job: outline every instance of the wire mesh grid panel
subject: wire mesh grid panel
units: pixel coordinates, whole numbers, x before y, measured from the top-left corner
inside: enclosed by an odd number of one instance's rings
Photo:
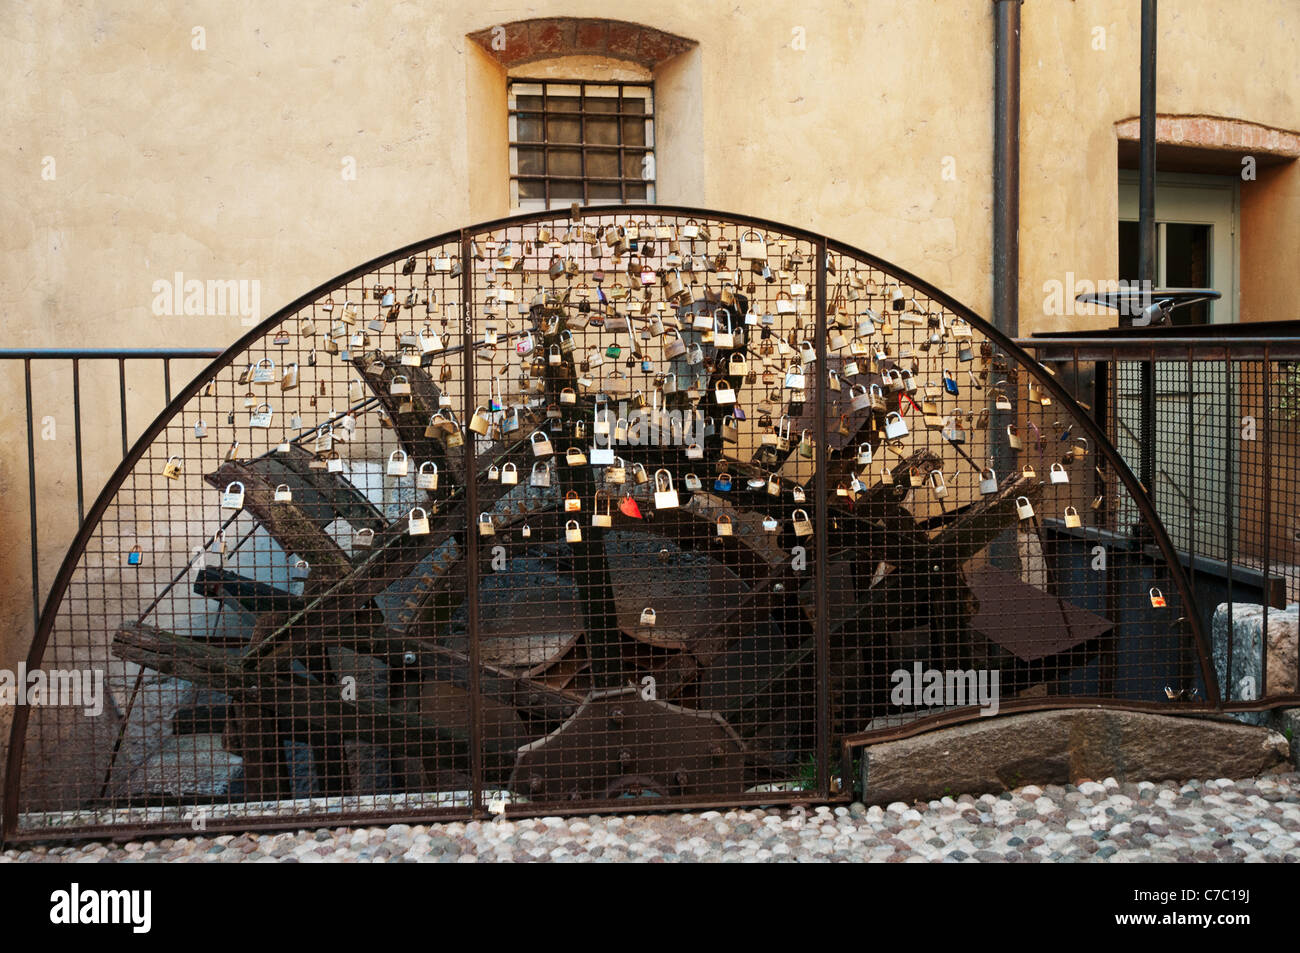
[[[84,533],[34,656],[41,665],[104,679],[110,692],[100,716],[67,705],[34,708],[23,717],[24,769],[8,779],[10,837],[136,828],[284,826],[322,818],[419,817],[732,803],[848,796],[840,744],[897,730],[927,715],[1093,698],[1192,705],[1212,694],[1158,525],[1121,517],[1126,490],[1115,456],[1047,374],[951,300],[881,262],[800,231],[742,219],[663,209],[626,208],[519,217],[432,243],[364,268],[257,329],[161,417]]]

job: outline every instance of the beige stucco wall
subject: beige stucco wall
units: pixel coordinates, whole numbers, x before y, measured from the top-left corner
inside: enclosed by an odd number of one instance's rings
[[[155,4],[6,3],[0,21],[6,148],[0,158],[0,305],[7,346],[225,345],[245,331],[238,317],[155,317],[153,282],[182,271],[187,278],[258,280],[262,316],[359,261],[442,230],[505,213],[506,153],[478,144],[504,141],[504,72],[465,36],[497,22],[557,14],[634,20],[699,42],[697,47],[658,68],[659,201],[740,211],[821,230],[894,261],[986,313],[991,299],[992,5],[988,0],[756,2],[573,0],[565,5],[273,2],[245,6],[210,0],[161,13]],[[1129,0],[1030,0],[1024,5],[1021,331],[1060,326],[1042,317],[1043,284],[1066,274],[1112,277],[1116,252],[1116,122],[1138,113],[1138,4]],[[1160,111],[1229,116],[1288,129],[1300,128],[1294,52],[1300,39],[1300,6],[1292,0],[1180,0],[1161,9]],[[9,367],[0,384],[6,414],[0,450],[0,579],[0,665],[11,665],[27,643],[26,494],[20,374]],[[36,417],[55,416],[59,435],[38,445],[42,498],[69,500],[72,427],[66,374],[35,369]],[[118,458],[115,378],[87,382],[87,409],[102,422],[86,434],[91,497]],[[66,507],[42,510],[43,579],[51,579],[76,519]],[[1296,300],[1297,272],[1273,262],[1245,262],[1242,276],[1268,283],[1270,303]],[[1294,253],[1300,196],[1292,175],[1278,197],[1268,229]],[[137,432],[160,407],[158,386],[132,377],[131,426]],[[194,27],[204,28],[206,50],[191,49]],[[56,179],[41,178],[45,156],[54,157]],[[1106,49],[1093,49],[1096,27],[1106,29]],[[342,175],[348,156],[355,160],[355,179]]]

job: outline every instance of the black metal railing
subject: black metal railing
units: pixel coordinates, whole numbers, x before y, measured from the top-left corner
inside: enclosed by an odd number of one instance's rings
[[[120,432],[121,457],[103,454],[94,462],[106,477],[127,454],[130,442],[144,427],[133,429],[128,406],[128,391],[135,393],[137,406],[143,405],[145,420],[151,420],[172,401],[172,362],[187,362],[183,379],[186,383],[201,366],[221,354],[221,349],[205,348],[0,348],[0,375],[7,376],[21,372],[24,400],[27,489],[27,526],[30,575],[25,584],[31,595],[33,631],[38,622],[46,590],[40,582],[40,557],[45,552],[63,552],[85,519],[86,467],[83,433],[91,430]],[[37,435],[42,432],[63,408],[71,408],[73,432],[72,453],[60,453],[54,465],[38,480]],[[85,363],[116,370],[117,401],[94,401],[88,420],[83,403],[83,367]],[[71,532],[41,538],[42,514],[65,510],[75,502],[77,521]],[[45,371],[66,372],[66,379],[52,382],[33,384],[33,362]],[[96,393],[102,398],[110,388],[100,379]],[[128,386],[128,361],[134,370]],[[11,537],[17,527],[6,527]],[[71,489],[65,480],[73,475]]]
[[[1300,321],[1259,324],[1048,334],[1018,341],[1046,365],[1092,414],[1136,472],[1143,446],[1147,448],[1150,496],[1186,570],[1205,631],[1212,634],[1224,704],[1246,706],[1271,695],[1295,693],[1300,671],[1268,671],[1295,648],[1273,651],[1235,644],[1239,605],[1256,606],[1263,633],[1269,632],[1269,614],[1298,602],[1300,588]],[[1144,389],[1139,382],[1145,368],[1155,385]]]

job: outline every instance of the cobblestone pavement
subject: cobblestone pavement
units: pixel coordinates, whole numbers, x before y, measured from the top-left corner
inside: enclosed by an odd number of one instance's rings
[[[820,807],[803,810],[763,809],[665,814],[493,820],[482,822],[309,830],[271,834],[250,834],[37,847],[0,853],[0,862],[302,862],[675,861],[1091,862],[1188,861],[1300,862],[1300,773],[1253,779],[1154,783],[1083,782],[1076,786],[1025,787],[999,796],[962,796],[909,805]]]

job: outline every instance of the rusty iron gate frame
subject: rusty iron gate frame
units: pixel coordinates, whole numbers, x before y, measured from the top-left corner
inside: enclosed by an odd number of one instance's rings
[[[1186,576],[1149,498],[1096,423],[1031,355],[967,307],[929,283],[873,255],[809,231],[758,218],[673,205],[591,206],[578,211],[576,221],[602,216],[643,217],[666,215],[770,232],[812,245],[816,250],[816,349],[820,395],[827,385],[827,276],[829,255],[838,254],[879,271],[968,322],[1031,376],[1032,382],[1067,409],[1137,507],[1182,605],[1193,605]],[[969,708],[919,719],[901,727],[844,735],[837,750],[830,723],[831,714],[827,561],[822,553],[827,535],[827,447],[825,413],[817,413],[814,563],[816,710],[816,787],[813,792],[784,790],[757,795],[626,801],[530,802],[510,805],[510,815],[552,814],[577,809],[584,813],[627,812],[634,803],[637,810],[713,807],[743,803],[809,803],[848,799],[853,791],[849,763],[854,749],[866,743],[977,718],[977,709]],[[242,336],[180,392],[139,437],[93,503],[52,584],[28,658],[29,669],[40,667],[62,602],[81,559],[111,501],[152,444],[176,415],[218,372],[234,364],[247,349],[285,321],[331,292],[382,267],[455,241],[460,247],[462,308],[474,300],[473,240],[499,229],[554,221],[563,225],[571,213],[551,210],[498,219],[421,240],[371,259],[301,295]],[[472,790],[468,808],[354,811],[210,819],[209,830],[276,829],[314,823],[356,823],[398,817],[431,820],[486,816],[482,771],[483,709],[481,678],[478,539],[470,524],[478,505],[474,438],[465,440],[466,549],[470,576],[466,594],[470,663],[469,750]],[[99,836],[131,836],[141,831],[185,833],[190,827],[175,820],[20,830],[19,812],[29,708],[18,706],[12,727],[3,802],[2,842]],[[1206,694],[1204,700],[1148,705],[1101,698],[1025,699],[1004,703],[1003,711],[1025,711],[1091,705],[1165,712],[1210,712],[1223,710],[1205,635],[1195,612],[1185,616]],[[460,346],[465,385],[463,415],[465,422],[474,414],[474,345]],[[831,764],[838,760],[843,787],[834,791]]]

